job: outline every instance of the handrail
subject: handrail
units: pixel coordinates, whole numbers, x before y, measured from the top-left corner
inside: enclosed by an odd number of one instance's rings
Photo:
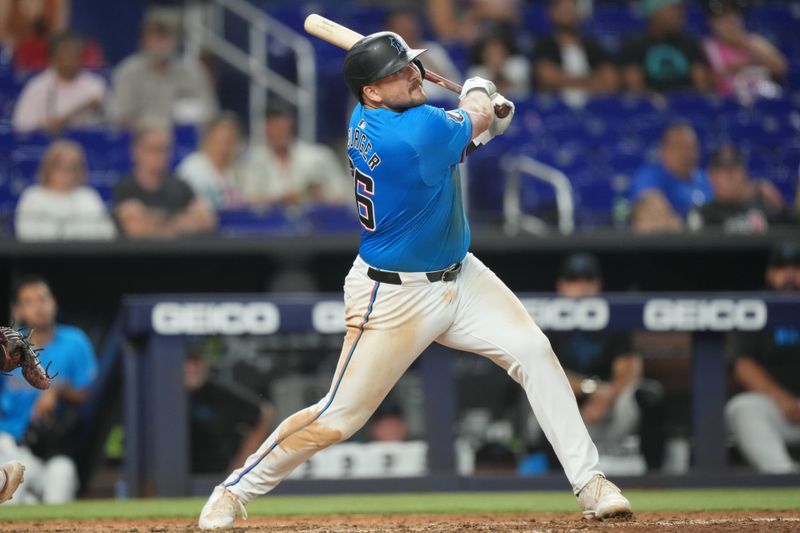
[[[521,205],[520,185],[522,176],[527,175],[549,184],[554,188],[558,215],[558,230],[565,235],[571,234],[574,230],[574,207],[572,187],[567,177],[562,171],[527,156],[505,156],[502,164],[506,172],[506,179],[503,202],[504,226],[505,232],[510,235],[515,235],[521,230],[538,235],[543,235],[549,233],[548,225],[544,221],[537,217],[523,213]]]
[[[244,51],[232,43],[203,20],[202,14],[196,10],[187,10],[186,23],[188,31],[186,52],[197,57],[203,45],[210,51],[250,78],[250,119],[251,141],[261,138],[261,118],[267,103],[267,91],[273,91],[298,109],[298,137],[309,142],[316,141],[316,63],[313,48],[308,39],[244,0],[214,0],[213,5],[220,14],[226,10],[246,21],[249,26],[249,52]],[[268,37],[278,40],[294,52],[297,63],[297,83],[293,82],[268,67]]]

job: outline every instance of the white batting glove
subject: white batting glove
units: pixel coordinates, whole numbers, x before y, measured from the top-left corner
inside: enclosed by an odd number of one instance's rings
[[[489,129],[492,135],[492,137],[503,134],[508,128],[514,115],[515,109],[515,104],[500,94],[496,93],[491,100],[494,109],[499,106],[506,106],[510,107],[510,111],[506,116],[502,118],[494,116]]]
[[[508,128],[514,115],[515,109],[515,104],[498,93],[496,93],[491,100],[493,108],[497,106],[507,105],[510,109],[509,113],[505,117],[501,118],[495,115],[488,129],[474,139],[473,143],[477,145],[486,144],[493,138],[504,133]]]
[[[466,80],[463,85],[459,98],[462,101],[470,91],[477,89],[483,90],[491,98],[496,94],[497,90],[495,84],[491,81],[487,79],[479,77],[473,77]]]

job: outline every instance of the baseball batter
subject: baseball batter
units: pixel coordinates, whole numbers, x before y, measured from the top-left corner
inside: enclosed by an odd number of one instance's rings
[[[485,143],[506,130],[513,115],[513,107],[487,79],[471,78],[464,84],[458,109],[448,111],[427,105],[422,83],[424,68],[418,57],[424,50],[410,49],[399,35],[389,32],[380,32],[362,38],[349,51],[344,62],[344,78],[358,100],[348,128],[348,149],[361,228],[360,252],[344,282],[347,333],[329,393],[316,404],[285,419],[254,454],[214,490],[201,512],[199,526],[207,529],[232,527],[236,514],[246,515],[244,504],[276,487],[290,472],[316,452],[350,437],[364,424],[405,371],[427,346],[434,342],[487,357],[500,366],[524,388],[537,419],[558,456],[585,516],[601,518],[631,514],[630,502],[598,471],[598,454],[581,419],[573,393],[548,340],[513,293],[481,261],[469,253],[470,231],[463,207],[458,166],[471,142]],[[512,112],[502,120],[494,116],[493,105],[510,104]]]

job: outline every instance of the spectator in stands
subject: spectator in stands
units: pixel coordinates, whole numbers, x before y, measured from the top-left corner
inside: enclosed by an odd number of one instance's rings
[[[424,56],[425,66],[448,79],[455,80],[460,78],[460,74],[444,47],[437,42],[423,39],[419,13],[415,10],[410,8],[394,9],[388,14],[385,24],[387,30],[399,34],[407,43],[412,48],[427,50]],[[427,84],[425,89],[429,99],[434,100],[457,100],[457,96],[453,92],[433,84]]]
[[[439,41],[458,42],[471,46],[481,35],[485,35],[488,30],[497,31],[511,35],[520,19],[519,6],[518,0],[470,0],[463,2],[458,2],[454,0],[430,0],[426,3],[428,19]]]
[[[711,78],[707,63],[699,42],[692,36],[685,32],[685,15],[681,0],[641,0],[642,9],[647,17],[647,26],[644,33],[629,40],[622,47],[621,58],[624,87],[629,91],[640,93],[647,91],[664,92],[691,89],[699,91],[708,91],[711,86]]]
[[[179,165],[176,170],[177,175],[189,184],[198,198],[201,198],[216,210],[240,208],[245,202],[241,187],[241,171],[237,160],[240,150],[241,127],[237,115],[231,112],[223,112],[206,125],[201,144],[200,149],[187,156]]]
[[[255,451],[269,434],[273,424],[272,408],[269,404],[247,396],[239,389],[235,389],[216,382],[209,377],[209,368],[205,357],[195,347],[189,350],[184,361],[184,383],[189,395],[191,466],[193,473],[217,473],[231,470],[244,463],[249,455]]]
[[[467,73],[468,77],[478,76],[494,81],[500,93],[518,97],[528,95],[530,88],[530,66],[528,60],[523,56],[517,53],[512,34],[498,31],[489,31],[478,40],[471,50],[471,66]]]
[[[93,347],[84,332],[77,328],[56,322],[57,304],[46,281],[38,276],[26,276],[17,284],[12,293],[13,316],[31,332],[31,342],[43,348],[39,360],[57,374],[50,389],[43,391],[30,387],[21,376],[20,369],[13,371],[9,377],[2,380],[0,395],[0,456],[3,460],[18,459],[26,465],[26,481],[22,488],[30,494],[21,501],[31,500],[30,495],[45,503],[64,503],[73,499],[79,486],[75,463],[68,456],[77,453],[78,410],[86,400],[96,374],[97,365]]]
[[[739,3],[735,0],[709,0],[707,4],[708,22],[713,34],[704,40],[705,53],[713,71],[715,90],[725,97],[736,96],[743,104],[750,104],[756,98],[760,96],[774,97],[780,95],[780,88],[771,80],[785,76],[787,69],[787,63],[782,53],[760,35],[746,32],[742,18]]]
[[[37,58],[44,59],[41,63],[46,63],[46,54],[47,40],[52,36],[65,30],[68,26],[69,12],[69,4],[67,0],[0,0],[0,42],[5,51],[13,53],[16,67],[22,70],[36,68]]]
[[[642,448],[651,467],[659,467],[663,450],[663,438],[659,431],[660,417],[656,417],[649,411],[659,406],[663,392],[659,383],[642,380],[643,358],[633,351],[629,334],[598,331],[550,331],[548,336],[554,351],[564,369],[570,384],[577,398],[582,417],[601,454],[612,453],[618,449],[624,438],[639,432],[642,413],[641,403],[647,412],[649,425],[642,424]],[[599,262],[592,254],[576,253],[567,257],[562,265],[556,285],[557,294],[567,298],[591,298],[600,296],[603,283]],[[539,424],[534,424],[532,429],[536,432]]]
[[[750,180],[743,155],[733,145],[723,145],[711,157],[707,165],[709,178],[713,193],[711,202],[691,212],[688,220],[690,229],[697,230],[705,227],[720,228],[727,233],[765,233],[771,224],[789,224],[793,221],[781,194],[771,182],[765,180],[755,181]]]
[[[341,164],[330,148],[322,145],[307,143],[296,138],[294,114],[285,104],[271,104],[265,115],[265,145],[251,149],[246,159],[243,178],[245,195],[251,205],[258,206],[280,205],[287,206],[314,203],[343,203],[351,187]]]
[[[15,130],[25,132],[40,130],[55,134],[66,128],[83,127],[97,123],[106,91],[105,81],[98,75],[80,69],[80,60],[83,44],[81,39],[77,34],[67,31],[54,37],[50,44],[50,68],[29,80],[22,92],[14,110],[13,123]]]
[[[581,35],[580,30],[583,19],[577,0],[550,0],[548,13],[554,29],[552,34],[539,38],[533,52],[533,74],[536,87],[542,90],[560,91],[566,102],[575,107],[582,106],[588,96],[600,93],[613,93],[618,89],[619,79],[617,70],[608,52],[595,40]]]
[[[667,128],[662,135],[659,151],[659,161],[646,164],[638,170],[633,179],[629,194],[633,206],[632,215],[632,225],[634,230],[642,232],[679,231],[683,229],[685,217],[693,207],[705,205],[713,197],[707,174],[698,166],[700,159],[698,141],[695,133],[691,126],[684,124],[675,124]]]
[[[371,419],[368,428],[368,438],[370,441],[391,442],[401,442],[407,440],[409,431],[401,406],[393,402],[389,401],[381,405]]]
[[[177,34],[177,21],[169,14],[155,9],[146,14],[141,33],[140,51],[124,60],[113,72],[112,89],[108,110],[109,115],[112,120],[123,125],[130,125],[140,117],[155,116],[173,120],[178,123],[200,124],[213,117],[217,109],[216,99],[207,74],[198,63],[187,63],[176,56]]]
[[[736,383],[743,392],[732,397],[726,406],[726,421],[738,447],[748,462],[761,472],[778,474],[799,472],[800,467],[788,453],[787,444],[800,444],[800,328],[786,326],[778,326],[756,332],[736,332],[731,339],[732,371]],[[772,250],[766,272],[766,283],[772,291],[800,293],[800,249],[796,244],[782,243]]]
[[[99,194],[86,184],[86,165],[84,152],[79,144],[68,140],[57,140],[50,145],[42,158],[36,184],[25,189],[18,202],[15,213],[15,229],[18,240],[106,240],[116,237],[116,229]]]
[[[131,238],[169,238],[213,231],[216,227],[217,221],[212,209],[202,200],[197,198],[191,188],[184,181],[168,174],[172,148],[172,133],[166,122],[151,118],[141,122],[136,129],[132,144],[132,152],[134,167],[131,175],[118,183],[114,190],[115,216],[122,234]]]

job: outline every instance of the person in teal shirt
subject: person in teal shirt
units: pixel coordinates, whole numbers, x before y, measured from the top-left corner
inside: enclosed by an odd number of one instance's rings
[[[31,341],[43,349],[40,353],[41,364],[49,369],[51,374],[57,374],[50,389],[44,391],[33,388],[22,378],[21,369],[16,369],[0,381],[0,459],[21,459],[28,468],[26,486],[36,493],[36,497],[47,503],[65,502],[72,499],[77,489],[77,473],[74,463],[65,455],[64,442],[53,443],[39,442],[36,451],[44,457],[36,457],[23,444],[28,433],[39,428],[66,423],[70,418],[64,416],[67,411],[78,409],[86,399],[97,372],[97,363],[93,347],[85,333],[77,327],[56,323],[57,304],[46,281],[38,276],[21,279],[12,293],[13,313],[16,321],[25,326],[25,332],[33,330]],[[46,437],[49,432],[43,431],[41,435]]]

